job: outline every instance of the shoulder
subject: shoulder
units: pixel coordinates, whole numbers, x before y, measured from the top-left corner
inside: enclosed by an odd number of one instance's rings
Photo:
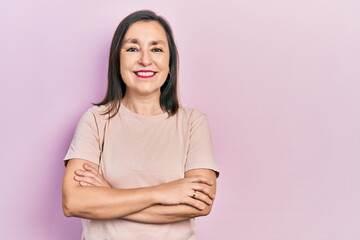
[[[184,118],[190,122],[190,123],[196,121],[206,120],[207,119],[207,115],[205,113],[198,109],[194,108],[181,106],[178,111],[177,115],[179,115],[179,117]]]
[[[92,106],[86,110],[82,117],[82,120],[85,121],[94,121],[97,123],[101,122],[105,122],[108,118],[108,114],[104,114],[107,109],[107,107],[103,105],[99,106]]]
[[[107,116],[104,113],[106,112],[107,108],[105,105],[98,106],[94,105],[95,106],[92,106],[85,112],[91,114],[98,116]]]

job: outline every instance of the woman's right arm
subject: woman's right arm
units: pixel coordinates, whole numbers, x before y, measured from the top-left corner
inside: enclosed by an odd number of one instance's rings
[[[98,169],[98,165],[82,159],[72,159],[68,161],[63,180],[62,195],[63,210],[65,215],[90,219],[111,219],[120,218],[140,211],[151,206],[159,204],[168,205],[187,204],[197,208],[201,208],[205,204],[200,201],[196,201],[191,197],[194,190],[201,191],[205,194],[210,195],[210,187],[206,187],[211,185],[208,179],[204,177],[200,177],[186,178],[157,186],[129,189],[117,189],[109,187],[85,186],[80,185],[81,181],[75,179],[76,176],[75,171],[79,169],[84,169],[84,165],[87,164],[93,168]]]
[[[79,182],[74,179],[75,175],[75,170],[82,169],[84,164],[88,164],[97,170],[97,165],[88,161],[80,159],[73,159],[68,161],[64,176],[62,190],[63,195],[62,196],[63,210],[65,215],[92,219],[111,219],[127,215],[141,210],[157,203],[156,199],[151,188],[124,189],[120,189],[100,187],[94,187],[80,186]]]

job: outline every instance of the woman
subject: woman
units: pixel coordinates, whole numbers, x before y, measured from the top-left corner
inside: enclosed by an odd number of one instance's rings
[[[194,226],[194,218],[209,214],[215,197],[217,169],[213,157],[209,129],[205,115],[196,110],[179,106],[177,94],[178,55],[171,29],[166,20],[150,11],[138,11],[126,17],[119,25],[114,35],[110,51],[107,93],[103,101],[89,109],[80,120],[70,147],[65,159],[66,169],[63,182],[63,209],[65,215],[83,218],[83,239],[90,240],[107,239],[125,240],[137,239],[195,239]]]

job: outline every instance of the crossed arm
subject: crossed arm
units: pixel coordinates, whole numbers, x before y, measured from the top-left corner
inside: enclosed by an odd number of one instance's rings
[[[121,218],[133,221],[148,223],[168,223],[180,221],[199,216],[203,216],[209,214],[215,197],[216,185],[216,176],[214,171],[206,169],[197,169],[186,172],[185,178],[155,186],[131,189],[116,189],[111,187],[98,172],[98,166],[88,161],[80,159],[72,159],[68,163],[65,173],[63,183],[63,208],[65,216],[73,216],[91,219],[108,219]]]

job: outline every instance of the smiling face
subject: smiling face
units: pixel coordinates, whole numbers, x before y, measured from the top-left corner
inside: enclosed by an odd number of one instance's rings
[[[120,73],[124,82],[126,85],[126,96],[156,96],[160,97],[160,88],[165,82],[169,72],[169,66],[170,56],[168,43],[165,31],[161,25],[155,21],[140,21],[132,24],[126,33],[120,51]]]

